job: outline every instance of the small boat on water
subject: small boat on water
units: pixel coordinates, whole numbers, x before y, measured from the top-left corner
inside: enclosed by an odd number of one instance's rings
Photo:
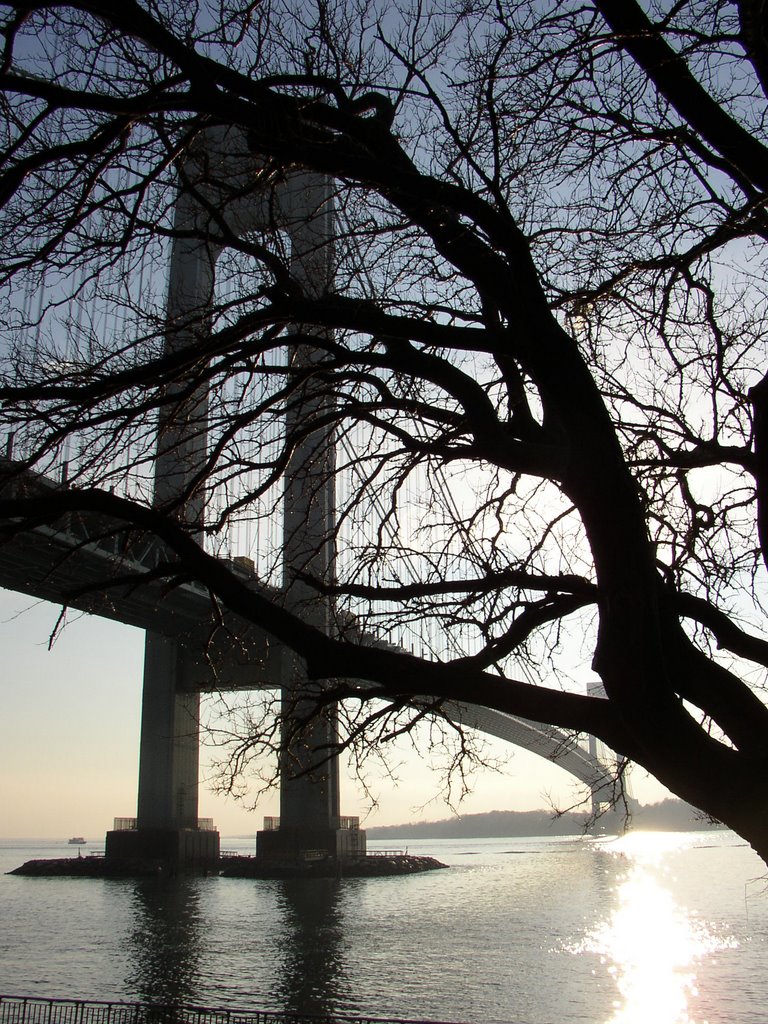
[[[86,839],[80,836],[76,836],[69,839],[68,842],[69,845],[86,845]]]

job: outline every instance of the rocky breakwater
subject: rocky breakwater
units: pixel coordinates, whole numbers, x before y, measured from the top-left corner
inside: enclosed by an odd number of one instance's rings
[[[314,860],[296,864],[283,864],[265,863],[251,857],[234,857],[223,860],[219,874],[225,877],[254,878],[356,877],[377,877],[412,874],[448,868],[433,857],[409,855],[404,853],[385,853],[336,861],[331,859]]]
[[[322,877],[379,877],[412,874],[447,868],[444,864],[431,857],[392,852],[347,859],[340,862],[329,858],[290,864],[265,863],[249,856],[231,856],[222,858],[216,870],[206,873],[235,878],[260,878],[264,879]],[[8,874],[37,877],[141,877],[174,874],[168,865],[156,860],[133,860],[117,861],[107,860],[102,856],[80,856],[66,858],[30,860]]]
[[[157,875],[163,872],[163,865],[158,861],[142,860],[108,861],[102,856],[80,856],[54,859],[29,860],[7,874],[37,877],[136,877]]]

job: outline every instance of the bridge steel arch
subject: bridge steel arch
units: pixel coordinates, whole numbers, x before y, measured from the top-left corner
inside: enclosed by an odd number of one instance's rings
[[[561,730],[476,704],[450,702],[445,710],[449,718],[459,724],[502,740],[538,755],[561,768],[589,789],[593,811],[597,811],[600,805],[611,803],[613,799],[614,777],[609,765],[582,745],[572,736]]]

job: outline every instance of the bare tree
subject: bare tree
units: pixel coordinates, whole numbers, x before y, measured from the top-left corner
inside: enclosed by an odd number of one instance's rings
[[[342,679],[320,699],[467,700],[562,728],[593,733],[693,804],[737,830],[768,860],[768,712],[762,695],[768,648],[762,636],[768,541],[768,377],[765,370],[766,27],[760,4],[699,0],[677,3],[436,3],[397,10],[347,1],[92,2],[4,4],[2,230],[5,347],[1,399],[17,457],[6,472],[69,462],[69,486],[44,497],[14,492],[0,502],[7,532],[71,512],[97,512],[161,539],[167,555],[152,577],[202,580],[221,606],[256,623],[298,653],[311,680]],[[336,626],[329,635],[264,587],[256,590],[216,554],[235,537],[260,538],[257,573],[269,585],[279,563],[269,525],[280,518],[280,475],[305,439],[334,434],[336,516],[323,540],[336,546],[334,574],[293,565],[304,594],[332,598]],[[333,273],[321,290],[308,287],[291,258],[279,218],[242,230],[243,202],[278,210],[285,184],[304,171],[327,178],[334,210]],[[202,311],[166,321],[164,272],[170,246],[195,241],[217,255],[216,285]],[[151,504],[157,418],[201,437],[199,463],[182,488]],[[607,698],[582,696],[558,684],[586,651]],[[422,656],[362,642],[363,632],[418,635]],[[211,156],[211,137],[239,139],[237,168]],[[205,504],[205,530],[189,508]],[[197,213],[179,219],[185,200]]]

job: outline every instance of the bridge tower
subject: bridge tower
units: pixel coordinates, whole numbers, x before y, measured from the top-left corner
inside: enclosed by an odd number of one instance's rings
[[[136,829],[108,832],[106,854],[114,858],[156,857],[186,868],[206,867],[219,859],[219,833],[198,827],[200,692],[178,642],[150,631],[146,635]],[[257,854],[262,860],[281,863],[301,858],[310,849],[336,858],[365,853],[365,832],[340,827],[338,759],[316,753],[330,748],[338,738],[335,708],[313,718],[310,728],[295,729],[312,705],[317,683],[310,686],[301,659],[284,649],[280,676],[284,748],[280,763],[280,827],[258,833]],[[219,215],[224,214],[237,234],[267,227],[285,231],[291,242],[291,274],[309,294],[321,294],[332,286],[334,218],[331,182],[326,176],[295,171],[269,200],[246,188],[232,201],[233,185],[250,183],[258,168],[239,132],[214,130],[205,134],[201,150],[191,156],[186,171]],[[332,519],[334,513],[333,438],[328,429],[306,434],[294,450],[284,476],[284,599],[287,607],[326,633],[332,630],[330,603],[304,582],[303,574],[330,581],[335,573]],[[199,536],[203,530],[208,401],[207,390],[184,381],[167,393],[168,402],[158,424],[154,504],[171,509]],[[181,194],[174,214],[178,233],[172,249],[169,279],[167,352],[195,345],[210,331],[218,247],[206,239],[207,211],[187,192]],[[305,342],[289,346],[289,368],[306,379],[288,407],[286,430],[320,417],[329,398],[314,385],[310,368],[318,352]],[[321,335],[312,325],[296,326],[293,333]],[[205,174],[215,163],[217,175]]]
[[[322,714],[317,714],[315,696],[322,683],[309,683],[302,660],[286,648],[283,660],[281,707],[283,736],[280,766],[280,827],[257,833],[257,858],[266,862],[298,861],[308,851],[334,858],[365,854],[365,834],[358,829],[342,829],[338,758],[324,755],[338,740],[336,705],[327,706]],[[331,429],[325,427],[304,435],[300,429],[304,424],[322,422],[333,401],[311,370],[321,351],[304,342],[290,347],[289,369],[304,380],[290,401],[286,416],[286,434],[300,437],[286,468],[283,505],[284,519],[284,599],[289,610],[327,635],[334,631],[330,602],[306,582],[307,577],[332,583],[335,573],[335,447]],[[288,196],[283,215],[291,240],[291,275],[308,296],[317,297],[332,289],[335,274],[334,257],[335,213],[331,181],[323,175],[303,173],[293,176],[294,197]],[[297,325],[293,331],[320,337],[322,333],[311,325]],[[295,724],[310,718],[310,725],[292,736]]]
[[[200,720],[200,692],[191,685],[179,641],[151,630],[146,630],[139,758],[137,814],[134,828],[107,832],[106,857],[123,860],[157,859],[181,868],[203,868],[214,865],[219,859],[219,834],[211,829],[200,829],[198,814]],[[161,409],[158,424],[153,504],[159,508],[168,508],[200,538],[204,522],[203,488],[196,480],[204,470],[207,444],[207,392],[197,388],[185,397],[187,382],[180,382],[166,391],[167,404]],[[166,353],[199,344],[210,328],[210,312],[213,300],[216,249],[197,238],[178,236],[173,241],[169,271]],[[183,192],[175,209],[175,228],[180,232],[195,230],[199,218],[196,204]]]

